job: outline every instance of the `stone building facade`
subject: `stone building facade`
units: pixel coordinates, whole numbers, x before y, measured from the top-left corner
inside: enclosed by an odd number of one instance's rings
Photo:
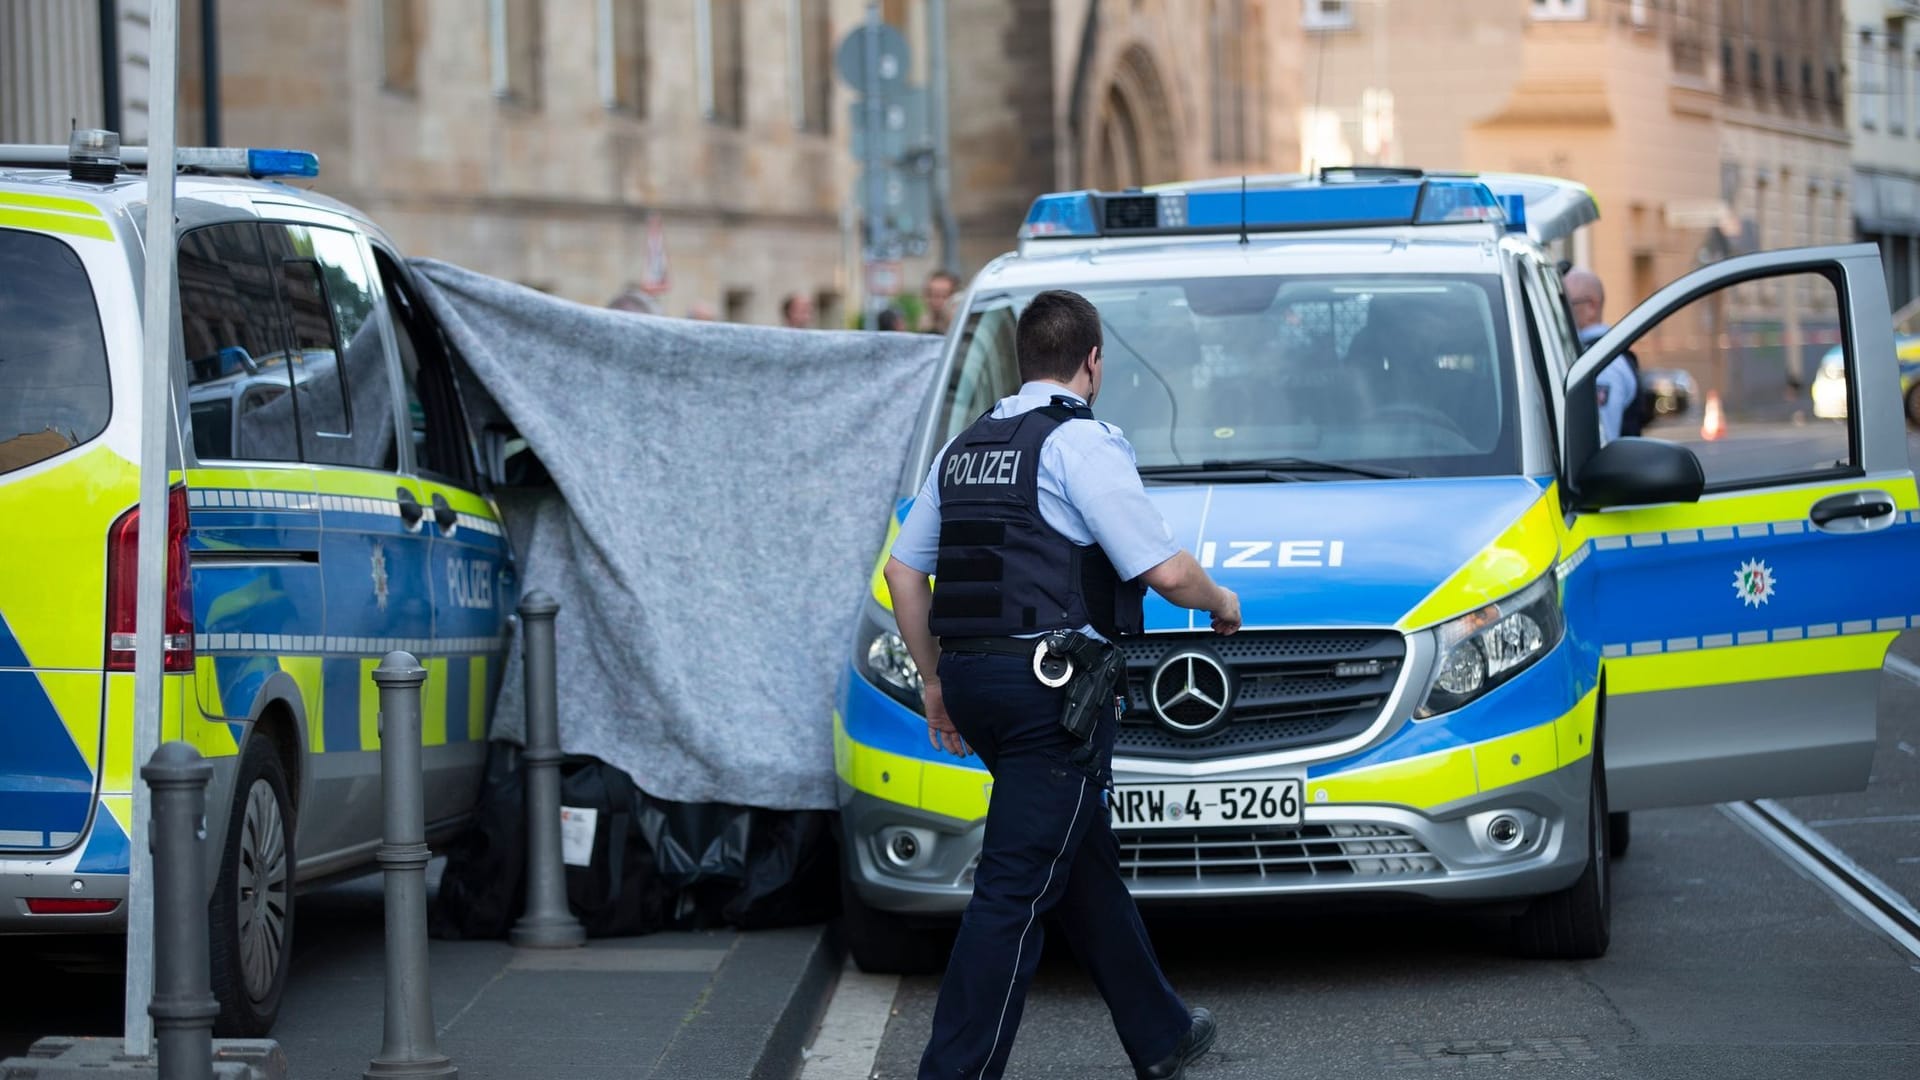
[[[1853,143],[1853,209],[1860,238],[1880,245],[1887,274],[1891,307],[1898,309],[1920,298],[1920,0],[1846,0],[1846,46],[1854,83],[1848,98],[1848,121]]]

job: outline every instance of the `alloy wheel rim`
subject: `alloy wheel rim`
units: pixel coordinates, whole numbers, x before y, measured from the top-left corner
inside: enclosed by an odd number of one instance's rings
[[[275,984],[285,942],[288,908],[288,865],[284,821],[274,789],[266,779],[256,779],[249,790],[242,825],[236,877],[239,951],[243,978],[250,998],[255,1001],[266,1000]]]

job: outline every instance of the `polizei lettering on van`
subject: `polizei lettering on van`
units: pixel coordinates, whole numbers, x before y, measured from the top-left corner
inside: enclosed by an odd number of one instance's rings
[[[1307,540],[1259,541],[1205,541],[1200,545],[1199,560],[1202,567],[1212,569],[1217,565],[1222,568],[1337,568],[1344,564],[1344,541]]]
[[[942,480],[944,484],[1015,484],[1022,452],[1018,450],[994,450],[958,452],[950,454],[945,464]]]
[[[454,558],[447,562],[447,574],[450,597],[455,605],[463,608],[490,609],[494,606],[493,584],[494,576],[493,564],[486,560],[469,560]]]

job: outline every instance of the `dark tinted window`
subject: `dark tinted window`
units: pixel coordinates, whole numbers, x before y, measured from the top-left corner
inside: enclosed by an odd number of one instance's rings
[[[46,459],[98,436],[110,417],[109,371],[102,333],[91,288],[80,259],[67,244],[48,236],[0,229],[0,474]]]
[[[302,452],[308,462],[392,470],[397,464],[392,387],[384,346],[372,316],[374,308],[370,277],[357,240],[350,233],[326,228],[267,225],[268,246],[274,248],[292,339]]]
[[[460,484],[473,484],[468,463],[472,460],[452,370],[436,323],[383,253],[375,253],[398,347],[416,470]]]
[[[192,432],[196,456],[202,459],[300,460],[290,383],[289,351],[273,275],[261,243],[261,229],[250,222],[203,227],[183,235],[177,252],[183,338],[188,375]]]

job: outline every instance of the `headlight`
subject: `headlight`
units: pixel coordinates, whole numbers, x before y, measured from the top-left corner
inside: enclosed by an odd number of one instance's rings
[[[1563,625],[1555,577],[1551,572],[1512,596],[1439,626],[1440,659],[1433,684],[1417,715],[1425,718],[1462,707],[1518,673],[1554,647],[1562,637]]]
[[[854,646],[855,663],[865,678],[895,699],[915,711],[923,710],[921,694],[923,682],[915,662],[889,614],[869,601],[864,607]]]

